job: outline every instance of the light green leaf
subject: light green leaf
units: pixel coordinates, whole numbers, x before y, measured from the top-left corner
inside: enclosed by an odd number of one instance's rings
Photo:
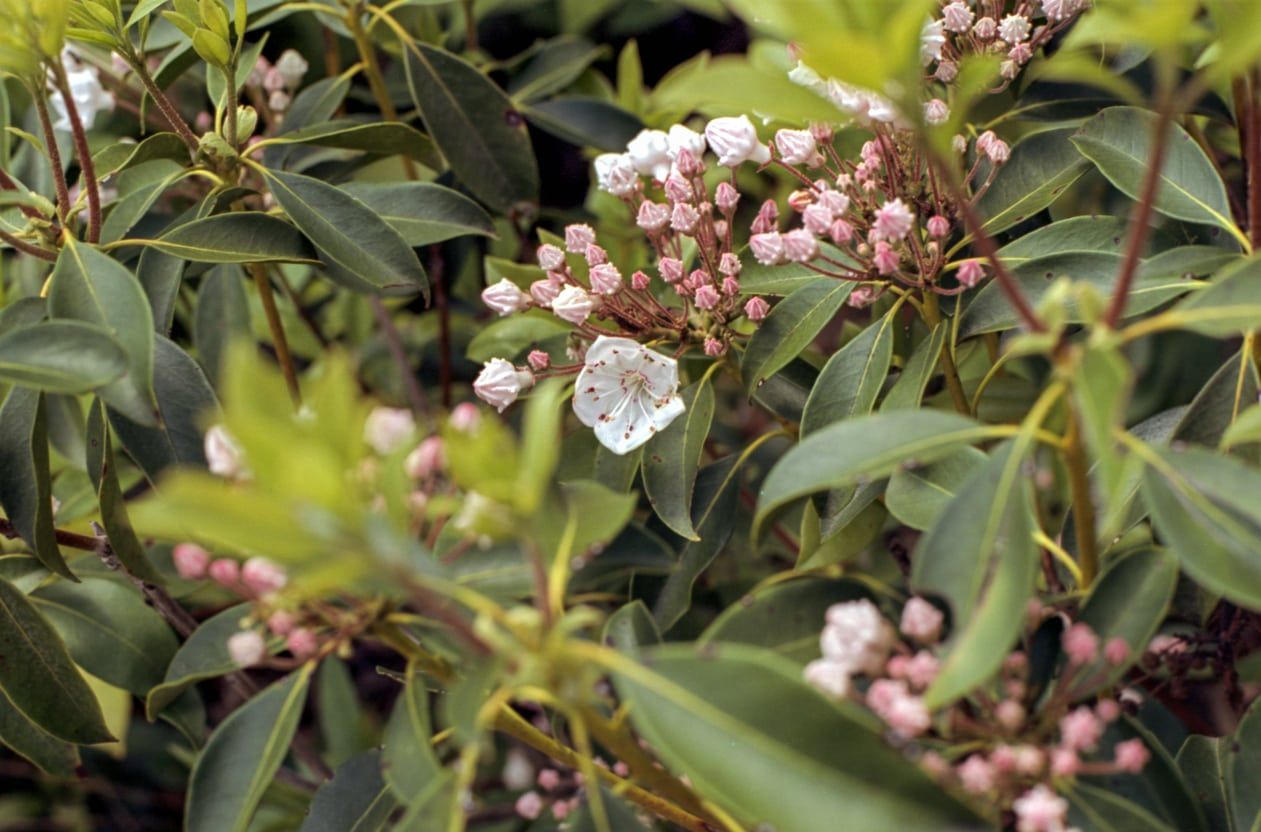
[[[444,779],[448,774],[439,761],[433,746],[433,733],[428,701],[429,693],[423,677],[413,669],[409,669],[403,689],[397,699],[385,730],[382,759],[385,781],[397,799],[406,804],[411,804]]]
[[[804,411],[801,424],[801,436],[806,436],[829,424],[871,412],[888,373],[892,358],[897,308],[873,322],[828,360],[812,390]]]
[[[956,496],[972,471],[986,460],[986,454],[975,448],[966,445],[924,466],[897,469],[890,478],[885,494],[885,504],[891,514],[902,523],[918,530],[928,530]]]
[[[1230,811],[1235,830],[1255,830],[1261,820],[1261,798],[1255,787],[1261,774],[1261,705],[1254,701],[1236,728],[1233,739],[1226,751],[1225,769],[1227,790],[1230,800]]]
[[[853,283],[829,278],[818,279],[800,288],[774,306],[750,339],[741,361],[741,374],[746,391],[750,392],[790,362],[807,347],[847,300],[853,288]]]

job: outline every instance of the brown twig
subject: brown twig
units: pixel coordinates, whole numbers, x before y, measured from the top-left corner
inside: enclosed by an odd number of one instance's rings
[[[57,254],[24,241],[8,232],[0,231],[0,239],[16,250],[29,255],[54,263],[57,259]]]
[[[59,148],[56,141],[55,133],[42,90],[32,89],[31,92],[44,136],[57,196],[57,209],[58,217],[63,226],[67,223],[70,207],[69,189],[65,178],[63,164]]]
[[[88,216],[87,243],[99,243],[101,224],[101,212],[99,187],[90,149],[88,145],[84,126],[70,88],[64,66],[58,59],[52,62],[54,79],[63,101],[71,128],[72,138],[79,164],[84,190],[87,196]]]
[[[248,270],[253,278],[262,303],[272,339],[274,348],[291,397],[296,405],[301,405],[301,392],[293,360],[276,304],[274,294],[266,270],[260,263],[247,264]]]

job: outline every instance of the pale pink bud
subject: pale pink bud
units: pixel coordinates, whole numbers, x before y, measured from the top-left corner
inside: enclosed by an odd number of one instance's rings
[[[1108,663],[1115,666],[1123,664],[1130,655],[1130,647],[1127,641],[1121,637],[1113,637],[1106,642],[1104,649],[1104,656]]]
[[[695,302],[698,308],[705,310],[710,310],[716,307],[720,301],[720,296],[717,290],[711,285],[707,284],[696,289],[695,294]]]
[[[1095,710],[1096,715],[1107,724],[1114,721],[1121,715],[1121,707],[1114,699],[1104,699],[1096,703]]]
[[[813,190],[809,189],[797,189],[790,193],[787,203],[792,210],[798,213],[802,212],[815,201],[815,194]]]
[[[646,273],[641,270],[636,270],[631,277],[631,284],[632,288],[638,291],[643,291],[648,289],[652,280]]]
[[[745,114],[738,117],[724,117],[711,120],[706,126],[705,135],[709,146],[718,157],[719,164],[728,167],[735,167],[747,161],[763,164],[769,160],[769,149],[758,140],[756,129]]]
[[[222,425],[214,425],[207,430],[204,439],[204,452],[210,473],[225,478],[236,478],[246,473],[242,451],[233,438]]]
[[[246,561],[241,570],[240,575],[242,583],[254,593],[261,596],[271,594],[284,588],[288,581],[288,577],[284,569],[268,559],[261,557],[252,557]]]
[[[929,235],[934,238],[940,239],[946,237],[950,232],[950,222],[946,217],[939,215],[935,215],[927,221],[926,226]]]
[[[924,117],[926,122],[930,125],[938,125],[944,123],[949,117],[949,108],[947,104],[940,99],[935,98],[924,104]]]
[[[580,324],[586,321],[594,307],[594,302],[586,291],[578,286],[566,286],[552,302],[552,311],[558,317],[572,324]]]
[[[514,402],[522,390],[531,387],[534,382],[533,375],[528,371],[519,370],[510,362],[501,358],[494,358],[484,364],[483,368],[474,382],[473,387],[475,394],[484,401],[495,407],[501,412]]]
[[[968,288],[974,288],[985,276],[985,268],[979,260],[974,259],[965,261],[961,265],[956,276],[959,283]]]
[[[818,152],[816,139],[809,130],[780,129],[775,135],[775,146],[782,161],[790,165],[807,165],[814,168],[823,162],[823,156]]]
[[[942,19],[945,30],[956,33],[964,33],[968,31],[974,21],[974,14],[968,4],[962,0],[954,0],[942,9]]]
[[[430,436],[421,441],[406,457],[404,463],[404,469],[408,476],[417,480],[427,478],[442,471],[446,464],[445,451],[443,441],[439,436]]]
[[[1073,777],[1078,773],[1080,766],[1080,760],[1076,752],[1071,749],[1061,748],[1055,748],[1050,753],[1050,773],[1056,777]]]
[[[665,183],[664,188],[668,201],[673,204],[693,202],[694,192],[690,183],[680,175],[670,175]]]
[[[687,288],[694,291],[700,287],[710,283],[710,276],[702,269],[698,268],[690,272],[683,282]]]
[[[532,791],[528,791],[521,795],[515,803],[514,808],[516,814],[525,819],[530,820],[536,820],[542,813],[544,806],[543,798],[536,792]]]
[[[685,148],[681,148],[675,157],[674,162],[674,167],[681,176],[688,177],[694,177],[699,175],[704,172],[704,164],[689,150]]]
[[[752,235],[749,244],[756,260],[763,265],[776,265],[784,261],[785,249],[783,236],[776,232],[766,232]]]
[[[379,454],[389,454],[410,440],[415,430],[415,423],[411,411],[399,408],[376,407],[372,410],[365,421],[363,431],[364,440]]]
[[[845,303],[852,308],[860,309],[868,307],[876,301],[880,295],[879,291],[874,287],[870,285],[862,285],[854,288]]]
[[[286,85],[290,87],[296,87],[301,83],[309,68],[307,61],[295,49],[286,49],[279,57],[274,67],[282,76]]]
[[[273,111],[279,113],[285,112],[289,107],[292,101],[291,97],[285,90],[275,90],[269,94],[267,105]]]
[[[851,241],[854,232],[852,226],[845,219],[837,219],[831,225],[828,230],[828,237],[837,245],[843,245]]]
[[[899,254],[889,246],[887,242],[881,240],[875,244],[875,249],[873,257],[873,262],[879,274],[886,276],[892,274],[897,271],[901,259]]]
[[[796,229],[782,235],[784,258],[792,262],[807,262],[818,256],[819,252],[818,242],[810,232],[803,229]]]
[[[470,402],[463,402],[454,407],[447,422],[454,430],[464,433],[474,430],[477,426],[481,417],[476,405]]]
[[[1030,44],[1026,42],[1014,45],[1008,53],[1008,57],[1018,68],[1031,60],[1033,52]]]
[[[1079,751],[1088,751],[1093,749],[1097,744],[1103,732],[1103,723],[1088,706],[1080,706],[1061,718],[1059,725],[1062,744],[1068,748]]]
[[[994,787],[996,780],[996,773],[993,765],[980,754],[973,754],[957,767],[956,771],[963,789],[971,794],[980,795],[990,792]]]
[[[724,252],[720,258],[718,269],[720,273],[730,277],[736,277],[742,272],[742,265],[738,256],[732,252]]]
[[[547,791],[553,791],[560,785],[561,779],[558,771],[548,768],[539,771],[537,778],[537,785]]]
[[[535,349],[531,351],[527,357],[527,362],[532,369],[537,372],[547,369],[550,365],[550,356],[547,352]]]
[[[934,73],[934,77],[943,83],[949,83],[955,80],[958,74],[958,67],[955,62],[948,60],[943,60],[938,65]]]
[[[1000,726],[1008,732],[1013,732],[1017,730],[1023,725],[1026,715],[1025,708],[1018,701],[1011,699],[1005,699],[996,706],[995,716]]]
[[[678,282],[684,278],[684,265],[680,259],[667,257],[661,258],[658,264],[658,269],[662,278],[666,283],[673,284]]]
[[[594,293],[600,295],[611,295],[621,290],[622,286],[622,275],[616,266],[606,262],[592,267],[589,273],[591,288]]]
[[[729,296],[733,296],[738,294],[740,290],[740,284],[738,280],[731,276],[727,276],[722,279],[721,288],[722,294]]]
[[[181,578],[188,580],[200,580],[206,577],[211,558],[210,552],[195,543],[185,542],[176,545],[172,551],[172,559],[177,572]]]
[[[530,285],[529,293],[534,302],[539,306],[545,308],[550,308],[553,302],[560,292],[563,284],[549,279],[535,281]]]
[[[823,658],[812,661],[805,668],[803,672],[804,681],[827,696],[837,700],[842,700],[849,696],[852,689],[852,683],[850,670],[848,666],[842,663]]]
[[[729,225],[727,220],[723,219],[716,219],[713,221],[714,239],[722,239],[726,238]]]
[[[208,575],[214,582],[226,588],[233,589],[238,588],[240,584],[240,566],[236,561],[226,558],[221,558],[213,561],[209,564]]]
[[[520,748],[512,748],[506,754],[501,776],[505,788],[515,791],[523,790],[529,788],[535,780],[535,768],[528,755]]]
[[[776,229],[778,214],[778,206],[774,201],[768,199],[762,204],[754,221],[751,226],[751,233],[758,234],[771,232]]]
[[[721,212],[728,214],[732,213],[735,209],[738,203],[740,196],[735,187],[730,183],[725,181],[718,184],[715,190],[715,203]]]
[[[1009,43],[1014,44],[1027,40],[1031,31],[1031,24],[1025,16],[1010,14],[1005,17],[999,25],[998,30],[1000,37]]]
[[[963,155],[967,151],[968,143],[966,137],[961,134],[956,134],[952,139],[951,143],[952,149],[956,154]]]
[[[811,235],[822,236],[827,234],[833,220],[833,214],[828,208],[821,204],[812,204],[805,209],[802,216],[803,226]]]
[[[725,353],[726,349],[725,345],[721,340],[711,337],[705,339],[703,346],[704,354],[710,357],[718,357]]]
[[[595,157],[594,164],[598,189],[620,197],[628,197],[638,189],[640,183],[639,174],[629,154],[606,153]]]
[[[1016,826],[1017,832],[1063,832],[1069,806],[1066,800],[1059,797],[1045,785],[1040,784],[1027,791],[1013,802],[1012,807],[1017,817]]]
[[[536,251],[536,257],[538,265],[546,271],[555,271],[563,269],[565,265],[565,256],[563,251],[557,246],[550,244],[542,244]]]
[[[481,296],[484,304],[502,317],[521,311],[529,307],[530,297],[509,279],[503,278],[496,283],[487,287],[482,291]]]
[[[769,304],[761,297],[756,296],[751,298],[745,303],[744,310],[744,314],[750,321],[759,322],[765,319],[770,309]]]
[[[672,229],[689,236],[695,233],[700,219],[700,213],[695,207],[687,203],[679,202],[674,205],[670,222]]]
[[[1016,768],[1017,756],[1015,749],[1012,746],[1002,745],[996,748],[990,753],[989,760],[997,773],[1002,774],[1006,774],[1014,772]]]
[[[640,206],[637,213],[636,224],[645,231],[659,231],[669,223],[671,212],[669,207],[646,199]]]
[[[251,667],[263,661],[267,654],[266,644],[262,635],[255,631],[247,630],[238,632],[230,637],[227,642],[228,653],[232,661],[237,667],[244,668]]]
[[[1136,738],[1118,743],[1114,748],[1114,763],[1121,771],[1132,774],[1139,774],[1151,758],[1151,754],[1141,739]]]
[[[296,625],[296,617],[291,613],[283,610],[279,610],[272,613],[267,620],[267,626],[270,631],[278,636],[286,636],[293,630]]]
[[[1097,636],[1088,624],[1079,622],[1064,632],[1061,639],[1063,649],[1070,662],[1080,665],[1090,663],[1099,655],[1099,640]]]
[[[317,653],[319,648],[319,641],[314,632],[306,628],[296,628],[289,633],[286,639],[286,647],[293,656],[300,660],[308,659]]]
[[[899,241],[905,238],[913,226],[914,216],[908,206],[900,198],[884,203],[875,213],[875,218],[872,228],[873,233],[877,239],[883,239],[891,241]]]
[[[564,821],[578,805],[579,799],[575,797],[567,800],[558,800],[553,803],[551,808],[554,819],[558,821]]]
[[[705,152],[707,144],[703,135],[681,124],[676,124],[667,129],[668,154],[677,162],[684,151],[691,156],[694,162],[698,162]]]
[[[981,17],[974,25],[972,29],[974,35],[979,39],[983,41],[993,40],[997,33],[997,24],[991,17]]]
[[[985,153],[994,164],[1004,164],[1010,157],[1010,148],[1008,144],[1002,140],[995,138]]]
[[[264,73],[262,81],[262,85],[265,91],[272,93],[283,91],[286,85],[286,81],[284,75],[279,71],[277,67],[272,66]]]
[[[572,224],[565,227],[565,247],[568,252],[578,254],[585,254],[587,247],[595,243],[595,231],[587,224]]]
[[[1025,744],[1017,746],[1014,750],[1016,771],[1027,776],[1035,776],[1041,772],[1046,762],[1046,757],[1042,750],[1032,745]]]
[[[593,244],[587,247],[584,256],[589,266],[597,266],[608,262],[607,251],[598,245]]]
[[[213,126],[213,116],[208,112],[203,110],[198,113],[195,118],[194,127],[199,134],[203,134],[209,131]]]
[[[927,688],[936,677],[940,667],[938,659],[931,653],[925,650],[920,650],[912,657],[908,659],[903,669],[904,677],[912,687],[921,690]]]

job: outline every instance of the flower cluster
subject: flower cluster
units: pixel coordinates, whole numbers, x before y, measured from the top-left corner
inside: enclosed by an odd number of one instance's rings
[[[1060,678],[1047,693],[1033,689],[1026,654],[1015,651],[1004,660],[996,696],[981,696],[933,714],[921,696],[938,675],[939,659],[934,650],[942,634],[944,614],[924,598],[912,597],[903,607],[897,631],[869,599],[847,602],[829,607],[820,640],[821,657],[805,667],[804,679],[831,699],[859,699],[885,722],[893,736],[906,747],[937,780],[961,792],[1012,808],[1019,832],[1065,832],[1068,803],[1055,792],[1056,785],[1079,775],[1141,772],[1151,756],[1141,738],[1115,742],[1109,759],[1084,759],[1099,752],[1107,725],[1121,717],[1121,704],[1105,697],[1092,705],[1075,703],[1075,684],[1084,670],[1100,660],[1117,667],[1132,657],[1129,645],[1120,638],[1103,643],[1087,624],[1077,623],[1065,630],[1060,643],[1066,661]]]
[[[285,49],[273,65],[261,54],[247,77],[246,89],[258,110],[274,116],[276,121],[288,110],[293,96],[309,69],[308,63],[295,49]]]
[[[926,66],[933,70],[932,77],[944,83],[951,83],[957,75],[960,61],[969,54],[989,54],[1001,57],[1000,75],[1007,83],[1016,78],[1032,57],[1089,5],[1089,0],[944,0],[939,16],[931,21],[925,31],[921,54]]]

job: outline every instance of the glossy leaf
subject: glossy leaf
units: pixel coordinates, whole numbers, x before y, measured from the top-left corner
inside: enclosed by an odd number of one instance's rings
[[[46,773],[61,777],[71,777],[80,762],[78,751],[74,745],[54,737],[25,716],[0,692],[0,746],[6,747]]]
[[[925,703],[934,709],[961,697],[997,671],[1024,623],[1025,605],[1033,591],[1040,563],[1039,553],[1033,539],[1033,498],[1022,470],[1027,455],[1018,440],[995,450],[987,461],[973,470],[914,550],[911,585],[917,593],[944,599],[950,610],[951,635],[944,647],[941,670],[925,694]]]
[[[1024,138],[1011,148],[1011,156],[999,169],[990,187],[982,197],[976,209],[985,217],[983,229],[992,235],[1028,219],[1051,204],[1088,169],[1089,161],[1080,154],[1069,139],[1074,128],[1058,128],[1038,132]]]
[[[72,661],[61,638],[25,596],[8,582],[0,580],[0,654],[5,658],[0,664],[0,690],[23,715],[55,737],[78,744],[90,744],[114,740],[106,726],[95,696]]]
[[[699,540],[691,516],[692,495],[705,442],[709,434],[715,407],[713,388],[706,378],[683,391],[682,396],[686,408],[683,415],[650,441],[644,451],[642,467],[644,490],[658,517],[674,532],[690,540]]]
[[[634,600],[622,606],[611,615],[605,623],[601,641],[614,646],[621,652],[628,653],[639,648],[659,644],[662,640],[660,632],[650,610],[641,600]]]
[[[318,263],[314,250],[294,226],[276,217],[259,212],[244,211],[215,215],[179,225],[155,240],[146,241],[148,245],[166,254],[193,262],[214,263],[256,263],[271,262]]]
[[[316,792],[299,832],[372,832],[383,828],[398,805],[382,778],[380,750],[369,750],[351,758],[337,768],[332,778],[322,783]]]
[[[1166,156],[1154,205],[1156,211],[1176,219],[1221,227],[1238,237],[1240,233],[1234,226],[1225,188],[1213,165],[1193,138],[1177,123],[1171,125]],[[1114,186],[1133,199],[1138,199],[1148,165],[1156,117],[1154,113],[1133,107],[1112,107],[1104,110],[1086,122],[1072,138],[1079,151],[1093,162]]]
[[[438,167],[442,161],[429,138],[409,125],[397,122],[362,123],[348,120],[335,120],[284,132],[268,141],[269,145],[302,145],[359,151],[382,155],[400,155],[416,160],[429,167]]]
[[[830,358],[824,367],[807,401],[801,424],[801,433],[803,437],[829,424],[871,412],[887,376],[893,353],[896,311],[892,311],[869,325]]]
[[[405,49],[404,64],[409,90],[429,133],[457,176],[476,197],[497,211],[506,213],[520,203],[532,203],[538,200],[539,175],[522,116],[502,90],[473,66],[455,55],[424,43],[416,43]]]
[[[150,690],[146,699],[146,714],[151,721],[196,682],[225,675],[239,669],[228,653],[227,642],[230,637],[241,630],[241,623],[249,614],[248,606],[238,605],[224,610],[204,621],[175,652],[165,670],[161,684]]]
[[[973,470],[986,461],[986,455],[975,448],[965,446],[923,466],[897,469],[891,476],[885,494],[885,503],[890,513],[902,523],[919,530],[927,530],[954,499]]]
[[[415,253],[399,233],[362,202],[333,185],[303,175],[270,170],[267,174],[273,196],[294,223],[312,242],[321,255],[326,273],[337,282],[355,291],[394,295],[405,295],[428,291],[427,277]]]
[[[96,493],[100,510],[101,523],[107,533],[112,552],[132,576],[148,582],[162,584],[163,580],[151,563],[143,545],[134,531],[127,514],[122,489],[117,472],[112,439],[107,423],[103,404],[98,400],[93,403],[89,416],[85,444],[85,466]],[[106,674],[94,673],[107,682],[113,682]]]
[[[898,377],[880,405],[880,411],[915,408],[919,406],[929,382],[936,374],[942,350],[949,334],[949,325],[944,322],[934,327],[924,339],[918,344]]]
[[[344,190],[367,205],[392,227],[414,248],[424,246],[467,235],[495,237],[493,220],[477,203],[455,190],[431,183],[413,182],[397,183],[350,183]]]
[[[126,352],[108,330],[97,325],[62,320],[17,327],[0,334],[0,382],[57,393],[84,393],[117,380],[127,371],[128,361]]]
[[[755,590],[724,610],[706,629],[698,641],[698,645],[717,643],[738,643],[764,647],[801,664],[820,657],[819,638],[824,625],[826,609],[834,604],[869,597],[869,591],[856,581],[805,577],[774,584]]]
[[[0,504],[10,522],[43,565],[52,572],[74,579],[57,545],[53,519],[51,482],[47,428],[47,410],[44,395],[35,391],[19,387],[11,389],[0,409],[0,469],[5,473],[0,479]]]
[[[995,435],[995,430],[953,413],[931,410],[901,410],[852,419],[829,426],[806,438],[779,459],[763,481],[754,523],[754,539],[770,517],[794,500],[816,493],[886,476],[909,461],[924,464],[941,457],[960,446],[974,443]]]
[[[1212,337],[1226,337],[1254,329],[1261,314],[1261,287],[1257,284],[1261,275],[1261,257],[1252,257],[1225,268],[1215,276],[1210,286],[1177,304],[1166,314],[1171,324],[1177,328],[1190,330]]]
[[[1233,738],[1192,735],[1188,737],[1179,750],[1176,759],[1177,766],[1197,802],[1203,807],[1210,829],[1225,832],[1233,832],[1227,788],[1228,747]]]
[[[217,728],[194,765],[189,781],[185,821],[185,832],[245,832],[264,794],[282,763],[298,727],[313,666],[308,664],[267,688],[230,714]]]
[[[613,677],[620,694],[630,701],[631,721],[675,773],[686,773],[695,789],[730,813],[747,829],[763,825],[784,830],[829,828],[842,816],[847,828],[859,832],[904,828],[932,829],[974,825],[977,819],[850,712],[827,701],[801,680],[798,666],[760,648],[725,643],[699,651],[688,645],[667,645],[648,652],[646,667],[615,667]]]
[[[1226,784],[1230,802],[1230,814],[1236,830],[1255,830],[1261,818],[1261,796],[1257,793],[1256,784],[1261,773],[1261,705],[1254,701],[1234,731],[1233,740],[1227,748],[1225,767]]]
[[[751,391],[790,362],[805,349],[834,316],[848,298],[853,288],[849,282],[827,278],[820,278],[798,289],[773,307],[749,341],[741,362],[741,373],[746,391]]]
[[[1101,253],[1122,255],[1128,232],[1128,220],[1122,217],[1089,215],[1072,217],[1044,225],[1001,247],[999,253],[1003,262],[1011,268],[1028,260],[1054,255],[1076,252]]]

